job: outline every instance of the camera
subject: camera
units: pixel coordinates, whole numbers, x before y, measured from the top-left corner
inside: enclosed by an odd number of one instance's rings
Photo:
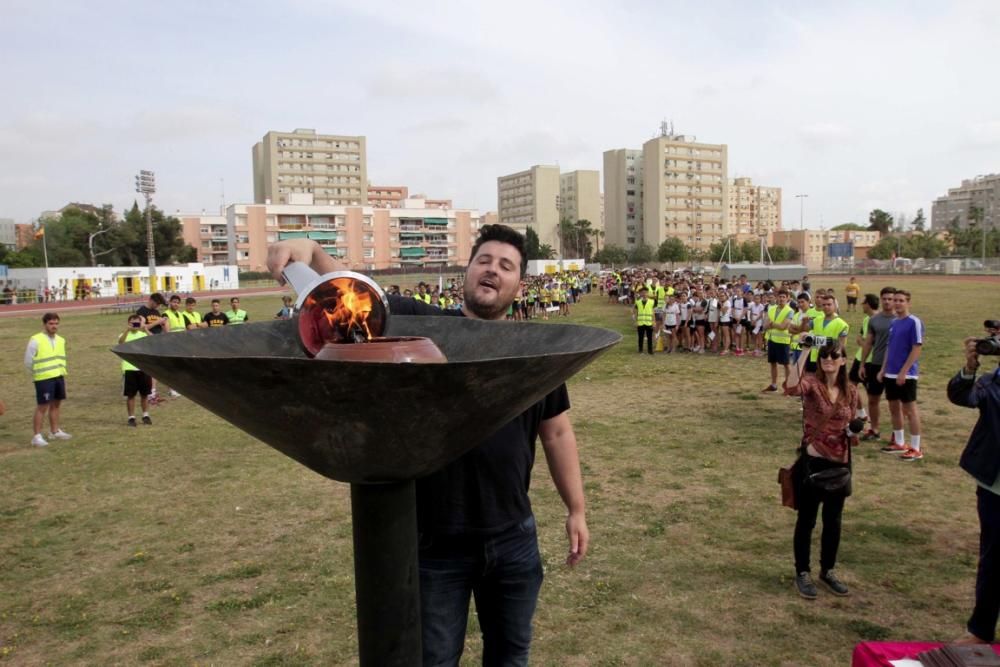
[[[1000,336],[996,335],[985,338],[976,340],[975,342],[977,354],[981,356],[995,356],[1000,355]]]
[[[800,339],[800,345],[803,347],[824,347],[830,342],[828,337],[819,335],[809,334],[803,334]]]
[[[129,324],[133,328],[137,328],[141,327],[141,321],[134,321]]]

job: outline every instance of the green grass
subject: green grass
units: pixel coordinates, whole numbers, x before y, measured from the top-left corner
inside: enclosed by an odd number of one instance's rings
[[[794,595],[790,546],[795,513],[779,506],[776,469],[791,460],[801,419],[795,400],[757,394],[767,381],[762,359],[684,355],[637,356],[628,311],[592,295],[569,320],[619,330],[625,341],[570,381],[570,390],[586,485],[592,550],[576,570],[566,568],[561,504],[541,460],[531,487],[547,574],[535,623],[533,665],[846,665],[855,642],[872,639],[947,639],[961,634],[972,600],[977,544],[974,485],[956,463],[976,414],[948,404],[943,385],[961,362],[960,341],[995,313],[979,305],[997,284],[915,278],[894,281],[914,291],[914,311],[928,325],[919,403],[924,417],[926,459],[907,465],[864,444],[855,455],[855,491],[845,510],[839,569],[853,596],[805,602]],[[127,430],[117,361],[108,351],[125,321],[123,317],[71,314],[61,323],[70,354],[69,397],[62,422],[75,438],[43,450],[28,447],[33,394],[21,361],[27,338],[41,327],[36,316],[0,319],[0,376],[8,413],[0,419],[0,659],[11,664],[155,664],[348,665],[357,663],[348,487],[319,477],[183,398],[153,409],[154,426]],[[277,297],[256,297],[243,303],[255,319],[267,319],[280,305]],[[481,645],[473,618],[463,664],[478,664]],[[882,284],[864,280],[866,292]],[[856,328],[861,314],[847,316]]]

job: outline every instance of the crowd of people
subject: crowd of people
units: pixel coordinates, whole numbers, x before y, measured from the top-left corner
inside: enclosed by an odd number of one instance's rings
[[[796,590],[808,600],[819,595],[811,573],[810,542],[818,517],[823,517],[819,581],[836,596],[849,595],[849,588],[835,573],[844,504],[851,491],[851,450],[860,441],[882,441],[881,396],[886,395],[892,429],[881,450],[910,463],[924,458],[920,417],[916,402],[924,333],[922,321],[910,312],[912,294],[890,286],[866,295],[853,277],[844,288],[847,312],[863,309],[862,325],[853,339],[834,289],[812,289],[808,276],[792,281],[751,283],[745,275],[726,279],[692,273],[640,270],[525,276],[523,246],[517,234],[499,226],[484,230],[464,280],[400,290],[396,284],[387,289],[393,312],[420,315],[452,315],[488,319],[527,319],[569,315],[569,307],[589,292],[598,292],[629,310],[636,325],[638,353],[767,357],[769,381],[762,391],[801,399],[802,433],[794,479],[797,517],[793,539]],[[526,498],[535,438],[540,436],[556,483],[568,510],[569,563],[574,564],[584,557],[589,539],[575,438],[567,414],[570,400],[563,385],[469,454],[418,487],[418,516],[422,531],[441,538],[420,548],[426,657],[460,657],[470,595],[498,594],[524,584],[523,571],[498,574],[495,580],[476,572],[477,549],[491,549],[512,539],[530,552],[530,586],[522,604],[498,608],[479,620],[487,636],[483,651],[494,656],[517,656],[510,664],[526,663],[531,636],[531,619],[541,581],[534,518]],[[980,481],[980,517],[983,534],[976,612],[969,624],[970,641],[992,641],[1000,605],[1000,565],[995,552],[1000,541],[1000,491],[996,489],[1000,458],[982,452],[1000,426],[995,414],[963,454],[963,466]],[[41,424],[48,417],[51,437],[69,439],[59,422],[60,404],[65,398],[66,348],[55,312],[43,316],[43,331],[30,339],[24,361],[33,374],[37,398],[32,445],[45,446]],[[235,296],[225,312],[216,298],[209,313],[199,314],[195,298],[152,294],[147,304],[129,316],[118,342],[209,327],[238,325],[250,320]],[[973,350],[948,389],[951,401],[971,408],[1000,404],[997,375],[975,381],[978,360]],[[141,423],[152,424],[147,407],[157,395],[154,380],[126,361],[121,366],[129,426],[137,426],[135,396],[140,396]],[[307,243],[282,242],[273,249],[268,264],[277,277],[287,262],[315,257]],[[455,559],[476,565],[461,577],[461,594],[443,590],[442,575],[452,576]],[[275,318],[292,317],[292,301],[286,296]],[[471,488],[478,499],[475,510],[463,504]],[[520,462],[512,469],[510,443],[515,441]],[[455,600],[445,608],[438,603],[445,591]],[[526,566],[504,555],[504,568]],[[497,504],[499,487],[512,501]],[[856,347],[848,365],[848,345]]]

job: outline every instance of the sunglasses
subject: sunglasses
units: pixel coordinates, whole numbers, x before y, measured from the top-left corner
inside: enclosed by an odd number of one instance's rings
[[[840,359],[842,355],[839,351],[833,350],[835,351],[824,351],[820,352],[819,357],[821,359],[829,359],[836,360]]]

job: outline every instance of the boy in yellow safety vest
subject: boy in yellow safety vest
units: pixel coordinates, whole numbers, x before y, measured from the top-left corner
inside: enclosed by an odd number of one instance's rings
[[[36,407],[33,418],[34,434],[30,444],[39,447],[47,446],[48,442],[42,435],[41,431],[44,418],[48,414],[50,430],[49,438],[67,440],[72,437],[60,428],[60,409],[62,401],[66,399],[65,379],[67,367],[65,339],[57,334],[60,323],[59,315],[51,311],[43,315],[42,321],[44,330],[30,337],[26,350],[24,361],[25,365],[32,373],[36,394]]]
[[[638,351],[641,355],[643,351],[643,341],[645,337],[647,343],[648,353],[653,355],[653,330],[654,308],[655,303],[653,299],[648,298],[648,288],[643,284],[639,289],[639,298],[636,300],[633,317],[637,327],[638,345]]]

